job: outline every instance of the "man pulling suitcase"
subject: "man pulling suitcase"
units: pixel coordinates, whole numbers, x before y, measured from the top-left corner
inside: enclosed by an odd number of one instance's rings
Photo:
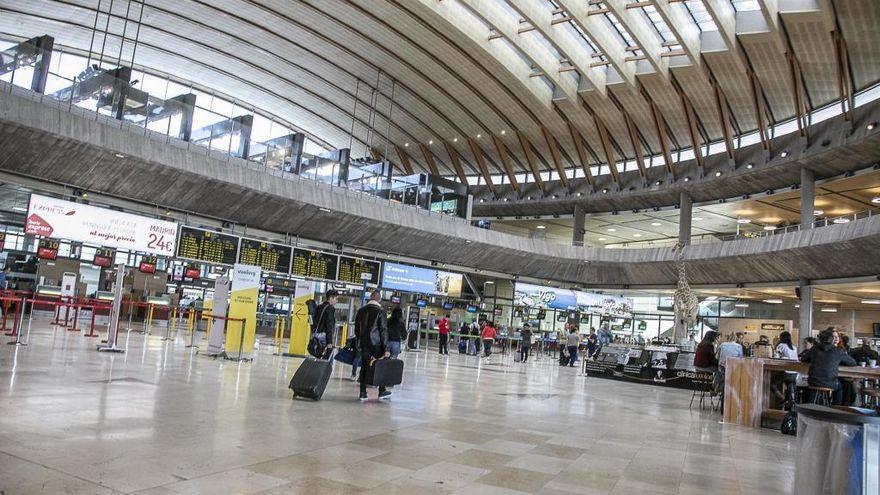
[[[381,305],[381,293],[377,290],[370,293],[370,300],[358,310],[355,316],[355,333],[357,340],[356,346],[362,358],[360,374],[360,388],[359,401],[367,401],[367,385],[374,383],[374,374],[378,360],[390,358],[390,353],[387,346],[388,338],[388,327],[384,310]],[[389,399],[392,395],[391,391],[386,389],[384,385],[391,385],[383,382],[379,387],[379,399]]]

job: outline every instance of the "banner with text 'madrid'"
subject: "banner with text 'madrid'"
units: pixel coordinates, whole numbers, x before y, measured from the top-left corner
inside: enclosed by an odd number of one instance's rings
[[[240,351],[243,358],[251,358],[253,353],[256,327],[256,314],[258,303],[261,268],[256,266],[239,264],[234,264],[228,312],[230,320],[245,319],[244,334],[242,338],[242,322],[234,321],[227,322],[225,350],[226,355],[231,358],[238,357]]]

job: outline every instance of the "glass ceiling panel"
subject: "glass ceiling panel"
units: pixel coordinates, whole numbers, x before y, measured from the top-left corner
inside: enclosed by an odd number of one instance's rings
[[[676,42],[678,41],[676,37],[664,20],[660,14],[652,4],[641,8],[643,14],[653,26],[663,42]],[[661,51],[670,51],[674,48],[670,46],[661,47]]]
[[[685,0],[685,4],[692,17],[702,32],[713,31],[717,31],[718,29],[714,21],[701,0]]]
[[[731,0],[734,8],[737,12],[751,11],[755,11],[760,10],[760,6],[758,0]]]

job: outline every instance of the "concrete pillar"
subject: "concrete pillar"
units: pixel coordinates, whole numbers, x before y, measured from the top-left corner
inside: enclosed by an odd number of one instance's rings
[[[687,192],[681,192],[680,197],[679,222],[679,242],[684,245],[689,245],[691,236],[692,210],[692,199]]]
[[[798,315],[799,329],[798,342],[802,342],[803,339],[811,335],[812,325],[813,306],[812,302],[813,298],[813,287],[808,285],[806,281],[802,281],[799,286],[800,292],[800,305]]]
[[[805,167],[801,167],[801,181],[800,185],[801,201],[801,229],[812,229],[814,223],[815,217],[814,213],[815,209],[814,205],[815,195],[815,177],[813,171]]]
[[[584,246],[585,213],[583,207],[576,205],[574,209],[573,218],[573,223],[572,246]]]

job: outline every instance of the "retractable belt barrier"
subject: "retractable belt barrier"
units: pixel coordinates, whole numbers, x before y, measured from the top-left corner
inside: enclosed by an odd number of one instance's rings
[[[238,357],[233,360],[241,361],[248,360],[243,358],[243,345],[245,333],[247,318],[232,318],[220,316],[212,316],[213,319],[222,320],[229,322],[240,322],[240,332],[239,330],[240,337]],[[225,325],[225,327],[228,331],[229,325]],[[228,359],[233,359],[226,355],[224,356]]]

